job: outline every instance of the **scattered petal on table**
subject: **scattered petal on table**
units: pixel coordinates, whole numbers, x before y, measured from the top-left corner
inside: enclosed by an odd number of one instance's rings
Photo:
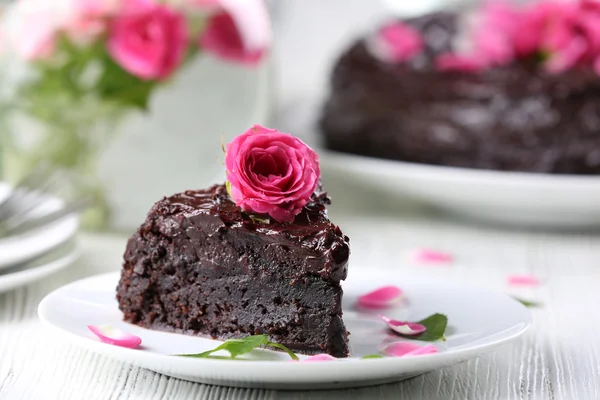
[[[431,249],[424,248],[414,250],[409,253],[409,261],[419,264],[448,264],[454,262],[454,256],[449,253],[435,250]]]
[[[527,274],[515,274],[507,276],[507,284],[515,286],[536,286],[540,284],[539,278],[533,275]]]
[[[128,333],[120,329],[107,325],[93,326],[95,325],[88,325],[88,329],[98,337],[102,342],[114,345],[133,349],[139,347],[142,341],[143,340],[139,337]]]
[[[389,345],[382,352],[387,355],[396,357],[409,356],[415,356],[420,355],[433,354],[438,352],[438,348],[433,345],[420,346],[410,342],[403,341],[399,342],[396,342]]]
[[[407,335],[409,336],[418,335],[426,331],[427,328],[423,325],[416,323],[402,321],[391,319],[381,314],[380,317],[388,326],[392,330],[402,335]]]
[[[300,361],[303,362],[314,362],[329,361],[333,361],[337,360],[336,358],[327,354],[319,354],[307,358]]]
[[[403,291],[399,288],[395,286],[385,286],[370,292],[366,294],[359,297],[358,301],[358,305],[363,307],[372,308],[381,308],[388,307],[397,303],[400,301],[403,295]]]

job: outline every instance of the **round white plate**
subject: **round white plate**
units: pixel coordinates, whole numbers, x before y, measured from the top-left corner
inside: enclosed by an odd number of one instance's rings
[[[78,216],[72,215],[40,228],[23,234],[0,239],[0,270],[30,260],[47,252],[72,238],[75,234],[78,228]],[[55,211],[63,207],[64,202],[59,199],[48,195],[32,213],[32,215],[39,216]],[[5,183],[0,182],[0,201],[10,194],[10,187]]]
[[[220,342],[214,340],[148,330],[124,323],[115,298],[115,290],[119,277],[118,272],[92,277],[65,286],[49,294],[39,305],[38,313],[43,323],[55,329],[58,334],[77,345],[109,357],[181,379],[219,385],[261,388],[300,389],[317,389],[365,386],[396,381],[461,362],[508,343],[524,333],[531,323],[529,310],[505,294],[490,292],[476,288],[445,282],[439,282],[370,269],[353,267],[349,278],[344,284],[344,320],[349,331],[352,358],[330,362],[294,363],[283,353],[260,350],[254,351],[247,361],[235,361],[178,357],[173,354],[202,352],[216,347]],[[358,296],[378,287],[397,283],[406,293],[406,303],[384,311],[388,316],[400,319],[419,320],[437,312],[447,314],[449,321],[446,342],[435,342],[441,352],[426,356],[364,360],[357,359],[365,355],[378,352],[383,344],[400,339],[389,332],[377,316],[378,312],[356,312],[354,305]],[[111,324],[143,338],[142,347],[134,350],[101,343],[87,328],[88,324]]]
[[[73,241],[68,243],[33,261],[7,269],[0,271],[0,293],[15,289],[22,286],[35,282],[61,270],[72,264],[80,255]]]
[[[337,176],[350,176],[361,184],[377,188],[392,195],[410,196],[441,209],[465,216],[497,223],[525,226],[564,228],[587,227],[600,227],[600,176],[575,176],[529,173],[492,171],[427,165],[379,159],[321,150],[321,162],[326,170]]]

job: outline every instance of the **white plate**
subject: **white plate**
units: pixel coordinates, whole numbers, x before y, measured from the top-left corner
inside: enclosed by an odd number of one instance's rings
[[[15,289],[22,286],[35,282],[63,269],[70,265],[78,258],[80,253],[73,242],[70,242],[33,261],[7,269],[0,271],[0,293]]]
[[[600,176],[575,176],[529,173],[492,171],[427,165],[379,159],[321,150],[321,160],[324,169],[337,176],[350,176],[361,184],[377,188],[393,195],[410,196],[434,206],[461,215],[497,223],[525,226],[567,228],[600,226]]]
[[[78,217],[74,214],[39,229],[22,234],[7,238],[0,239],[0,270],[34,258],[43,254],[65,242],[72,238],[75,234],[78,228]],[[32,215],[40,216],[60,209],[64,203],[60,199],[48,196],[36,209]],[[0,201],[10,194],[10,187],[5,183],[0,182]]]
[[[485,291],[478,288],[387,273],[371,269],[361,269],[354,267],[349,278],[344,284],[344,320],[351,334],[350,339],[352,358],[335,362],[309,363],[285,362],[290,359],[282,353],[267,351],[254,351],[250,361],[233,361],[177,357],[172,354],[201,352],[215,347],[220,343],[213,340],[148,330],[124,323],[115,298],[115,290],[119,277],[118,272],[92,277],[65,286],[49,294],[39,305],[38,314],[44,324],[54,328],[66,340],[100,354],[178,378],[210,384],[258,388],[311,389],[354,387],[397,381],[461,362],[508,343],[523,334],[530,324],[530,313],[525,307],[505,294]],[[406,292],[407,304],[384,312],[390,316],[402,319],[418,320],[436,312],[447,314],[449,321],[446,342],[438,342],[440,353],[426,356],[367,360],[358,360],[360,356],[378,352],[384,340],[398,340],[387,331],[375,313],[356,312],[354,306],[357,296],[380,286],[397,283]],[[142,338],[142,348],[134,350],[101,343],[85,328],[89,324],[108,324],[119,327]]]

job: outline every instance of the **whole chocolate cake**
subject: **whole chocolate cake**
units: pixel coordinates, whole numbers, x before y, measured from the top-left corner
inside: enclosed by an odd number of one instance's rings
[[[559,53],[526,48],[519,38],[535,28],[517,22],[525,12],[506,10],[514,13],[498,31],[496,44],[508,43],[505,47],[496,47],[495,60],[488,54],[474,53],[472,57],[453,57],[461,43],[461,17],[451,13],[437,13],[397,23],[406,31],[385,32],[379,39],[389,43],[377,43],[375,37],[366,37],[353,44],[341,57],[333,70],[330,97],[326,103],[320,124],[327,147],[332,150],[367,156],[421,163],[486,169],[571,174],[600,174],[600,57],[588,45],[587,52],[567,66],[560,64]],[[476,40],[494,36],[494,20],[481,18],[487,31],[481,32]],[[595,18],[600,27],[600,8],[589,8],[580,12]],[[385,45],[394,47],[394,39],[403,52],[386,55]],[[539,60],[553,56],[545,65]],[[411,48],[410,39],[418,45]],[[596,61],[596,71],[590,66]]]
[[[227,175],[233,188],[219,185],[203,190],[188,191],[163,199],[154,205],[144,222],[127,244],[121,278],[117,290],[117,298],[125,320],[147,328],[225,339],[267,333],[271,340],[302,353],[327,353],[337,357],[345,357],[349,354],[347,333],[342,318],[342,289],[339,282],[346,278],[349,253],[349,240],[338,227],[328,220],[326,208],[330,201],[326,194],[314,189],[310,179],[309,196],[286,222],[279,222],[272,217],[276,212],[260,214],[238,206],[230,193],[239,203],[242,199],[237,190],[245,189],[233,175],[239,172],[233,166]],[[258,171],[283,158],[268,158],[269,153],[258,151],[254,142],[248,149],[257,154],[248,156],[253,171]],[[270,130],[263,135],[251,131],[250,139],[259,139],[270,134]],[[270,149],[281,144],[277,139],[264,147]],[[303,175],[293,176],[291,184],[295,185]],[[285,183],[285,196],[294,191]],[[274,183],[273,174],[263,175]]]

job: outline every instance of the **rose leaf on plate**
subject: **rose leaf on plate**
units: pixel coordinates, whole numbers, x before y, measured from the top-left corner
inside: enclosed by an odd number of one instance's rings
[[[230,353],[230,359],[234,359],[240,355],[246,354],[259,347],[272,347],[277,348],[285,352],[294,360],[298,360],[298,357],[288,348],[278,343],[270,342],[267,335],[254,335],[240,339],[229,339],[214,349],[200,353],[194,354],[179,354],[178,356],[201,358],[214,358],[223,359],[223,357],[213,356],[212,354],[219,351],[226,351]]]
[[[368,354],[370,355],[366,355],[362,357],[360,358],[362,359],[376,359],[383,358],[385,357],[379,354]]]
[[[516,297],[513,297],[514,299],[522,304],[526,307],[531,308],[540,308],[542,307],[542,303],[534,301],[527,300]]]
[[[423,341],[427,341],[431,342],[439,340],[445,341],[446,340],[444,336],[447,328],[448,320],[447,316],[442,314],[436,313],[416,323],[425,326],[426,330],[425,332],[419,335],[414,336],[410,336],[400,335],[411,339]]]

